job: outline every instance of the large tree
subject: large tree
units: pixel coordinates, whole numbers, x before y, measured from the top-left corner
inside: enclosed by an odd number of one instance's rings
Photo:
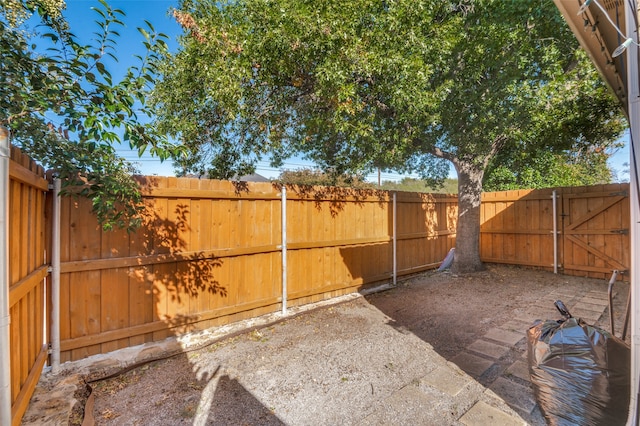
[[[436,180],[446,177],[451,162],[458,173],[459,213],[454,270],[461,272],[483,269],[479,254],[479,210],[484,172],[498,154],[550,150],[559,152],[594,144],[604,147],[613,142],[624,126],[617,105],[587,60],[552,2],[487,0],[354,0],[350,1],[252,0],[184,0],[173,14],[185,30],[178,53],[167,57],[154,96],[160,128],[180,138],[190,154],[180,164],[187,169],[220,178],[249,172],[258,158],[269,157],[276,164],[292,154],[302,154],[334,173],[371,171],[374,167],[416,171]]]
[[[117,61],[117,44],[118,30],[123,24],[124,12],[111,7],[103,0],[95,10],[96,31],[89,40],[75,36],[64,16],[65,4],[64,0],[3,0],[0,13],[0,125],[10,129],[12,142],[45,166],[54,170],[63,181],[63,190],[92,198],[94,211],[105,228],[135,226],[138,221],[137,214],[142,206],[137,184],[132,178],[133,166],[116,154],[115,146],[123,141],[142,152],[150,145],[152,153],[166,158],[173,150],[164,137],[153,132],[153,128],[144,124],[146,94],[153,79],[155,61],[166,48],[165,37],[155,32],[149,22],[140,31],[145,53],[119,77],[111,73]]]

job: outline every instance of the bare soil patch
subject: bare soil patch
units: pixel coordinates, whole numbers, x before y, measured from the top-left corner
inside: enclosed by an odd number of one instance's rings
[[[458,276],[447,273],[428,272],[403,281],[395,288],[336,306],[319,309],[273,325],[218,342],[199,350],[141,366],[114,378],[92,383],[95,405],[92,413],[98,425],[244,424],[251,425],[308,424],[311,418],[317,420],[316,424],[353,424],[345,418],[347,410],[367,412],[372,397],[384,394],[410,376],[411,370],[432,362],[424,348],[425,341],[441,356],[450,360],[490,329],[504,322],[522,320],[530,306],[548,304],[554,319],[553,301],[547,296],[558,289],[579,295],[608,286],[606,281],[559,275],[547,272],[516,267],[490,265],[486,272]],[[617,283],[616,287],[615,310],[619,336],[628,290],[627,283]],[[398,332],[406,336],[402,347],[393,347]],[[598,325],[608,329],[608,319],[606,311]],[[514,356],[519,356],[522,346],[514,349]]]

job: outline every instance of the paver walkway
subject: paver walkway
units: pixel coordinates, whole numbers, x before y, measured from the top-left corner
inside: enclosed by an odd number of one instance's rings
[[[468,346],[465,351],[451,360],[468,374],[504,400],[531,425],[546,425],[535,399],[529,379],[526,336],[522,332],[537,319],[553,319],[561,317],[554,306],[535,304],[521,311],[516,309],[513,314],[513,320],[491,330]],[[608,321],[608,316],[602,317],[608,305],[608,297],[606,289],[590,291],[585,296],[559,290],[554,291],[543,300],[562,300],[573,316],[581,318],[591,324],[595,324],[604,328],[601,322]],[[468,413],[470,422],[466,423],[462,417],[461,422],[467,424],[481,424],[476,422],[478,412],[487,415],[491,408],[479,401]],[[494,422],[486,424],[500,424]]]

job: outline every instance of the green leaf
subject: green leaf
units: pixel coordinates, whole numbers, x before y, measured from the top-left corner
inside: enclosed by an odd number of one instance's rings
[[[150,36],[149,34],[144,28],[138,27],[137,30],[143,35],[146,40],[150,40]]]

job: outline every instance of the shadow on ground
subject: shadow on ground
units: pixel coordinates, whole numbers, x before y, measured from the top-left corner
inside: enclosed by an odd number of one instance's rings
[[[199,425],[260,425],[275,426],[284,424],[272,411],[257,399],[236,379],[223,372],[219,365],[211,372],[204,368],[193,368],[195,360],[191,354],[182,354],[163,360],[150,363],[108,380],[100,381],[94,384],[95,405],[92,413],[97,425],[141,424],[152,425],[186,424]]]
[[[561,318],[554,306],[554,300],[561,299],[570,307],[588,316],[587,322],[609,330],[609,310],[603,306],[593,307],[593,311],[579,311],[582,299],[596,295],[605,300],[607,288],[607,281],[558,275],[547,272],[516,267],[489,265],[488,271],[476,274],[457,276],[448,272],[442,273],[431,272],[403,283],[393,290],[368,296],[366,300],[389,317],[388,324],[402,332],[410,332],[429,344],[441,355],[498,395],[531,424],[546,424],[537,406],[529,380],[526,339],[526,332],[536,319],[556,319]],[[614,301],[615,322],[621,327],[628,293],[628,283],[617,283]],[[621,335],[618,327],[616,335]]]
[[[225,339],[195,351],[147,364],[109,380],[96,383],[95,415],[97,424],[194,425],[245,424],[249,425],[312,424],[474,424],[473,416],[480,413],[535,425],[545,424],[536,405],[528,380],[525,336],[526,328],[537,318],[557,318],[552,301],[561,297],[570,308],[585,297],[606,293],[606,282],[554,275],[547,272],[492,265],[487,272],[466,276],[432,272],[413,277],[390,290],[366,296],[344,299],[341,304],[321,308]],[[618,299],[625,299],[626,293],[621,284]],[[608,315],[600,313],[602,322],[608,322]]]

